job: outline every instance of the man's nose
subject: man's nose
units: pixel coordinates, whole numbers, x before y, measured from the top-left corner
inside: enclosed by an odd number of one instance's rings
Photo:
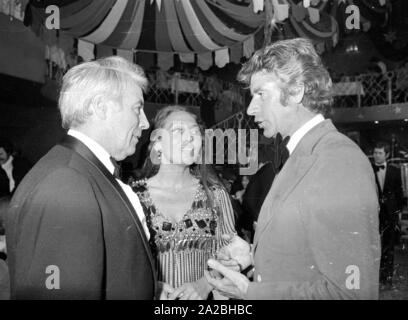
[[[252,99],[247,109],[247,114],[250,116],[254,116],[257,108],[256,105]]]
[[[140,116],[140,128],[141,126],[142,130],[144,130],[148,129],[150,126],[146,116],[143,110],[142,109]]]

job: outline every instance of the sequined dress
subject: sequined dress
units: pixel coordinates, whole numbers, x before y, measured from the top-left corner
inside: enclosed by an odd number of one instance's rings
[[[151,236],[150,244],[156,257],[156,265],[158,273],[158,279],[169,284],[173,287],[178,287],[185,283],[194,282],[204,276],[204,271],[207,266],[207,260],[213,256],[219,248],[227,243],[221,238],[221,234],[229,234],[235,232],[233,211],[227,192],[218,187],[211,188],[215,199],[213,208],[207,206],[207,198],[203,185],[199,184],[190,208],[179,222],[175,223],[166,218],[164,214],[157,209],[153,202],[145,181],[137,181],[132,184],[133,189],[138,195],[146,216]]]

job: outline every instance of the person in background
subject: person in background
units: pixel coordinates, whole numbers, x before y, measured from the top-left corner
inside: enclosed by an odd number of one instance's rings
[[[373,156],[374,161],[373,166],[378,192],[378,197],[380,205],[379,220],[379,227],[381,238],[381,253],[380,276],[380,283],[385,288],[391,288],[392,284],[394,268],[394,248],[397,241],[398,234],[397,230],[399,223],[399,216],[402,211],[403,203],[403,195],[401,173],[399,168],[391,164],[387,164],[387,160],[390,154],[390,148],[389,144],[382,142],[377,142],[374,149]]]
[[[252,225],[248,218],[248,214],[244,208],[242,202],[243,202],[243,198],[246,192],[246,189],[250,181],[250,177],[245,175],[239,175],[239,172],[233,183],[230,191],[232,207],[233,207],[235,216],[235,226],[238,235],[250,243],[251,235]]]
[[[8,207],[10,202],[10,197],[8,196],[4,196],[0,198],[0,259],[5,260],[6,260],[7,255],[5,236],[5,221],[6,215],[8,211]]]
[[[5,234],[4,221],[7,213],[10,200],[10,197],[6,196],[0,198],[0,300],[8,300],[10,297],[10,293],[9,274],[8,267],[6,261],[7,256]]]
[[[246,225],[250,232],[250,242],[252,243],[257,224],[258,217],[263,203],[272,185],[274,178],[279,171],[282,165],[282,157],[284,152],[280,151],[281,135],[274,139],[274,147],[272,153],[268,153],[265,149],[260,149],[258,157],[259,167],[257,171],[250,179],[249,183],[243,196],[242,206],[246,215],[243,224]]]
[[[0,137],[0,196],[5,196],[14,192],[19,184],[31,167],[30,163],[24,158],[17,155],[13,148],[12,144],[8,139]]]

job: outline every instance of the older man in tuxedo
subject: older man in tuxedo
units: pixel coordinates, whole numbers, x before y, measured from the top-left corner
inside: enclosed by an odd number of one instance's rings
[[[380,248],[378,228],[378,204],[374,177],[369,161],[356,144],[336,130],[331,121],[323,117],[331,102],[331,79],[310,41],[301,38],[277,42],[256,52],[240,71],[240,79],[248,83],[253,97],[246,113],[253,116],[266,137],[273,137],[279,132],[285,138],[290,135],[288,145],[289,157],[274,181],[261,209],[252,249],[240,238],[234,237],[229,245],[220,253],[219,258],[225,265],[215,260],[209,260],[208,265],[224,277],[220,279],[214,273],[207,273],[207,277],[213,286],[227,296],[245,299],[376,299],[378,295],[378,280]],[[242,274],[225,266],[246,268],[250,265],[254,265],[254,282],[250,281]]]
[[[63,128],[68,129],[65,139],[49,151],[33,168],[21,182],[12,199],[6,223],[6,234],[10,273],[11,297],[15,299],[153,299],[157,283],[153,260],[148,243],[149,234],[141,205],[137,197],[130,188],[115,177],[115,161],[119,161],[134,153],[139,138],[143,130],[149,127],[143,108],[143,91],[147,84],[143,69],[119,57],[110,57],[78,65],[69,70],[64,77],[59,102]]]

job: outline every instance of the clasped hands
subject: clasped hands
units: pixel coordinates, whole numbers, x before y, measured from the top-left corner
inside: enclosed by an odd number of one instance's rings
[[[231,298],[244,299],[246,295],[249,283],[250,282],[246,276],[240,273],[242,271],[252,265],[253,263],[250,246],[246,241],[235,235],[223,235],[224,239],[228,240],[229,244],[222,248],[217,255],[217,260],[213,259],[208,260],[208,265],[211,271],[205,271],[205,276],[209,284],[213,286],[215,290],[219,291],[224,296]]]

